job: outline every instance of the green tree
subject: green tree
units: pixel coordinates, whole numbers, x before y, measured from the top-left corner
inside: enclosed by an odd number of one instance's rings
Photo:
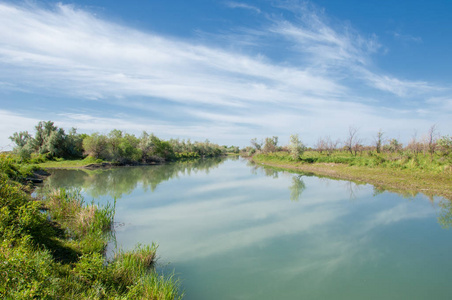
[[[84,139],[83,140],[83,147],[86,155],[89,155],[95,158],[100,159],[106,159],[108,155],[108,141],[106,136],[98,133],[94,133],[89,136],[88,136]]]
[[[289,149],[289,151],[293,159],[298,160],[303,154],[306,148],[299,138],[298,134],[295,134],[290,136]]]
[[[56,157],[71,158],[80,157],[83,155],[82,146],[82,140],[81,136],[77,134],[74,128],[70,131],[68,135],[65,133],[64,129],[56,127],[52,121],[40,121],[35,128],[36,132],[33,138],[28,132],[15,133],[9,138],[16,144],[15,151],[20,154],[22,158],[29,157],[31,153],[44,154],[50,157]]]
[[[450,154],[452,151],[452,137],[448,136],[442,136],[441,138],[437,140],[437,143],[442,154],[442,155],[446,156]]]

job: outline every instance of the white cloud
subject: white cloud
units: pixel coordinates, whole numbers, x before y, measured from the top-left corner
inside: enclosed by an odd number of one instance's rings
[[[29,95],[38,94],[64,98],[96,99],[106,107],[105,111],[125,111],[123,117],[110,116],[88,102],[83,103],[89,110],[74,115],[74,107],[56,111],[44,101],[39,104],[57,116],[55,122],[85,130],[109,130],[115,127],[135,132],[145,130],[166,136],[190,137],[200,139],[208,138],[221,143],[247,144],[250,138],[268,135],[280,135],[283,141],[292,133],[299,132],[309,144],[324,134],[340,137],[350,125],[375,124],[364,126],[363,133],[371,132],[374,126],[400,130],[400,120],[405,121],[405,127],[432,122],[432,115],[419,112],[419,107],[406,107],[402,109],[390,102],[413,96],[434,94],[446,90],[425,81],[409,81],[373,71],[371,55],[381,47],[375,35],[365,39],[349,26],[332,26],[321,13],[314,10],[297,7],[300,15],[292,21],[265,16],[270,24],[267,28],[247,29],[246,34],[256,38],[250,48],[287,41],[280,49],[282,60],[259,53],[232,50],[205,42],[180,40],[150,32],[144,32],[111,23],[70,5],[57,4],[52,11],[33,5],[16,5],[0,3],[0,24],[4,30],[0,30],[0,85],[3,91],[25,91]],[[24,95],[24,109],[20,116],[31,119],[48,119],[44,113],[38,113]],[[350,84],[347,80],[354,80],[370,87],[363,91]],[[387,93],[383,99],[368,96],[374,91]],[[229,7],[252,8],[243,3],[229,2]],[[5,107],[12,117],[19,115],[9,104]],[[442,115],[443,127],[450,128],[451,121]],[[180,120],[168,119],[170,113],[176,113]],[[145,118],[143,111],[152,112],[152,117]],[[141,112],[140,116],[133,116],[132,109]]]
[[[27,131],[31,133],[33,128],[39,121],[38,119],[30,118],[14,113],[4,110],[0,109],[0,151],[7,151],[12,150],[13,146],[14,146],[12,142],[9,138],[14,132]]]
[[[403,42],[409,42],[422,43],[423,41],[421,37],[418,37],[406,34],[403,34],[399,32],[393,31],[395,32],[392,32],[393,37],[397,40],[399,40]]]
[[[259,14],[261,13],[261,10],[255,6],[250,5],[245,3],[230,1],[231,2],[226,2],[226,5],[231,8],[238,8],[250,10],[255,12]]]

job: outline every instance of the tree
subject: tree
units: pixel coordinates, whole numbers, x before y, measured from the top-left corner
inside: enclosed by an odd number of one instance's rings
[[[21,132],[16,132],[11,136],[8,138],[16,144],[15,148],[14,146],[14,152],[19,155],[22,160],[28,160],[31,156],[31,154],[33,151],[31,147],[30,141],[32,140],[32,136],[27,132],[29,131],[25,131]]]
[[[361,141],[359,137],[358,136],[358,129],[352,126],[350,126],[349,129],[349,133],[347,138],[345,139],[344,144],[346,148],[351,154],[356,156],[357,152],[359,149]]]
[[[442,154],[442,155],[447,156],[452,152],[452,137],[448,136],[442,136],[441,138],[437,140],[437,143]]]
[[[27,132],[14,133],[10,138],[16,145],[15,151],[20,154],[23,159],[25,156],[29,157],[33,153],[44,154],[50,157],[62,157],[67,158],[74,157],[80,157],[83,155],[82,146],[82,137],[76,133],[75,128],[71,129],[70,133],[66,134],[62,128],[58,128],[52,121],[40,121],[36,127],[35,125],[36,132],[34,138]]]
[[[94,133],[84,139],[83,142],[83,146],[86,155],[89,155],[95,158],[100,159],[106,159],[108,155],[108,141],[106,136],[98,133]]]
[[[326,142],[323,138],[319,138],[314,146],[316,150],[320,153],[321,153],[326,150]]]
[[[375,143],[376,151],[377,153],[381,153],[381,151],[383,143],[383,136],[384,134],[381,129],[380,129],[377,134],[375,138]]]
[[[251,144],[255,149],[257,151],[261,150],[263,142],[262,144],[262,141],[260,142],[257,141],[257,138],[252,138],[250,142]]]
[[[394,139],[390,139],[389,144],[384,147],[387,151],[393,153],[398,152],[402,150],[403,146],[397,139],[393,138]]]
[[[61,129],[54,125],[54,122],[50,121],[40,121],[36,127],[35,125],[36,132],[34,137],[31,141],[31,146],[34,151],[40,154],[50,153],[51,156],[59,156],[60,152],[62,152],[61,146],[63,145],[64,137],[65,134],[63,129]]]
[[[436,124],[435,124],[430,127],[427,138],[428,146],[428,152],[430,153],[431,161],[433,160],[433,155],[436,149]]]
[[[329,137],[331,136],[327,136],[324,138],[319,138],[315,146],[317,151],[319,151],[321,154],[323,151],[327,151],[327,156],[329,156],[336,150],[338,145],[341,142],[338,140],[334,141]]]
[[[141,150],[142,154],[142,160],[146,162],[150,160],[153,154],[153,153],[155,146],[154,142],[153,142],[155,137],[152,133],[150,134],[149,134],[145,131],[143,131],[142,135],[141,135],[139,140],[138,147]]]
[[[16,146],[21,148],[25,146],[32,138],[28,131],[23,131],[21,132],[16,132],[11,136],[8,138],[17,145]]]
[[[278,138],[277,136],[273,136],[272,138],[267,137],[265,140],[265,143],[263,148],[262,149],[265,153],[269,153],[274,152],[277,150]]]
[[[64,153],[64,157],[75,158],[79,158],[83,157],[83,138],[88,136],[85,134],[77,134],[76,129],[77,128],[70,128],[72,129],[68,132],[70,133],[65,136]]]
[[[306,148],[299,138],[298,134],[295,134],[290,136],[289,149],[289,151],[293,159],[298,160],[303,154]]]
[[[407,146],[407,148],[411,151],[417,156],[422,150],[422,143],[417,140],[417,132],[415,132],[412,137],[412,138]]]

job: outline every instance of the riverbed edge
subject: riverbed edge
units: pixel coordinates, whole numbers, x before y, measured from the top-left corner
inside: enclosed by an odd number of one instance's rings
[[[361,184],[371,184],[378,190],[386,190],[408,196],[416,196],[419,192],[430,198],[436,196],[440,196],[452,201],[452,176],[448,174],[427,174],[420,172],[410,172],[403,170],[384,168],[373,168],[358,166],[353,166],[337,163],[324,163],[278,162],[265,160],[260,157],[253,156],[249,158],[252,162],[266,166],[273,167],[289,171],[308,173],[318,176],[334,179],[352,181]]]

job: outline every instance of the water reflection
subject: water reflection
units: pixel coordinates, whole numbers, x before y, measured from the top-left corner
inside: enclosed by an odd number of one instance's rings
[[[90,170],[83,169],[73,170],[51,170],[52,175],[47,179],[43,187],[44,189],[63,188],[61,187],[83,189],[86,194],[94,198],[105,196],[118,199],[129,194],[139,187],[146,191],[153,192],[157,187],[161,183],[180,176],[188,176],[201,172],[207,174],[213,169],[216,168],[225,161],[225,158],[217,157],[217,158],[162,165],[135,167],[121,167],[108,169]]]
[[[297,175],[292,177],[292,184],[289,188],[291,191],[290,197],[291,201],[299,201],[300,197],[302,193],[306,188],[306,186],[304,182],[301,177],[303,177],[301,175]]]
[[[367,184],[361,182],[357,182],[333,179],[325,177],[318,177],[311,173],[297,172],[299,173],[290,173],[279,168],[259,165],[248,160],[247,165],[251,170],[252,174],[257,175],[259,172],[264,175],[273,178],[279,178],[280,174],[284,174],[292,176],[292,183],[289,187],[290,192],[290,200],[297,202],[301,199],[301,196],[306,187],[302,177],[308,177],[313,176],[317,178],[319,183],[323,184],[324,188],[328,188],[331,182],[343,182],[344,190],[348,192],[348,198],[351,200],[355,200],[359,198],[358,194],[360,190],[364,189]],[[452,228],[452,201],[444,198],[435,204],[435,199],[433,195],[425,195],[433,205],[434,205],[438,208],[437,221],[444,229]],[[415,190],[400,190],[392,188],[388,189],[381,187],[372,186],[373,190],[373,197],[376,197],[389,191],[398,195],[406,199],[413,199],[421,193]]]
[[[189,299],[366,299],[425,298],[446,299],[451,294],[452,264],[447,258],[452,246],[451,231],[443,230],[435,220],[439,209],[442,226],[451,226],[451,202],[429,202],[423,195],[406,200],[393,193],[381,192],[376,194],[373,186],[315,177],[308,174],[296,174],[256,165],[235,158],[211,164],[207,170],[170,165],[151,167],[149,171],[126,168],[108,171],[109,176],[95,173],[74,181],[88,193],[99,190],[109,195],[108,190],[120,186],[123,199],[117,203],[116,221],[125,224],[116,230],[117,244],[125,249],[133,248],[135,244],[158,242],[161,263],[170,262],[180,276]],[[93,189],[89,184],[102,184],[95,176],[106,176],[102,181],[110,187]],[[125,172],[120,177],[109,172]],[[138,182],[133,184],[129,177],[137,178]],[[71,181],[60,181],[62,185]],[[127,184],[118,181],[126,180]]]
[[[448,229],[452,227],[452,203],[450,200],[444,199],[439,203],[440,210],[438,218],[439,223],[443,228]]]

